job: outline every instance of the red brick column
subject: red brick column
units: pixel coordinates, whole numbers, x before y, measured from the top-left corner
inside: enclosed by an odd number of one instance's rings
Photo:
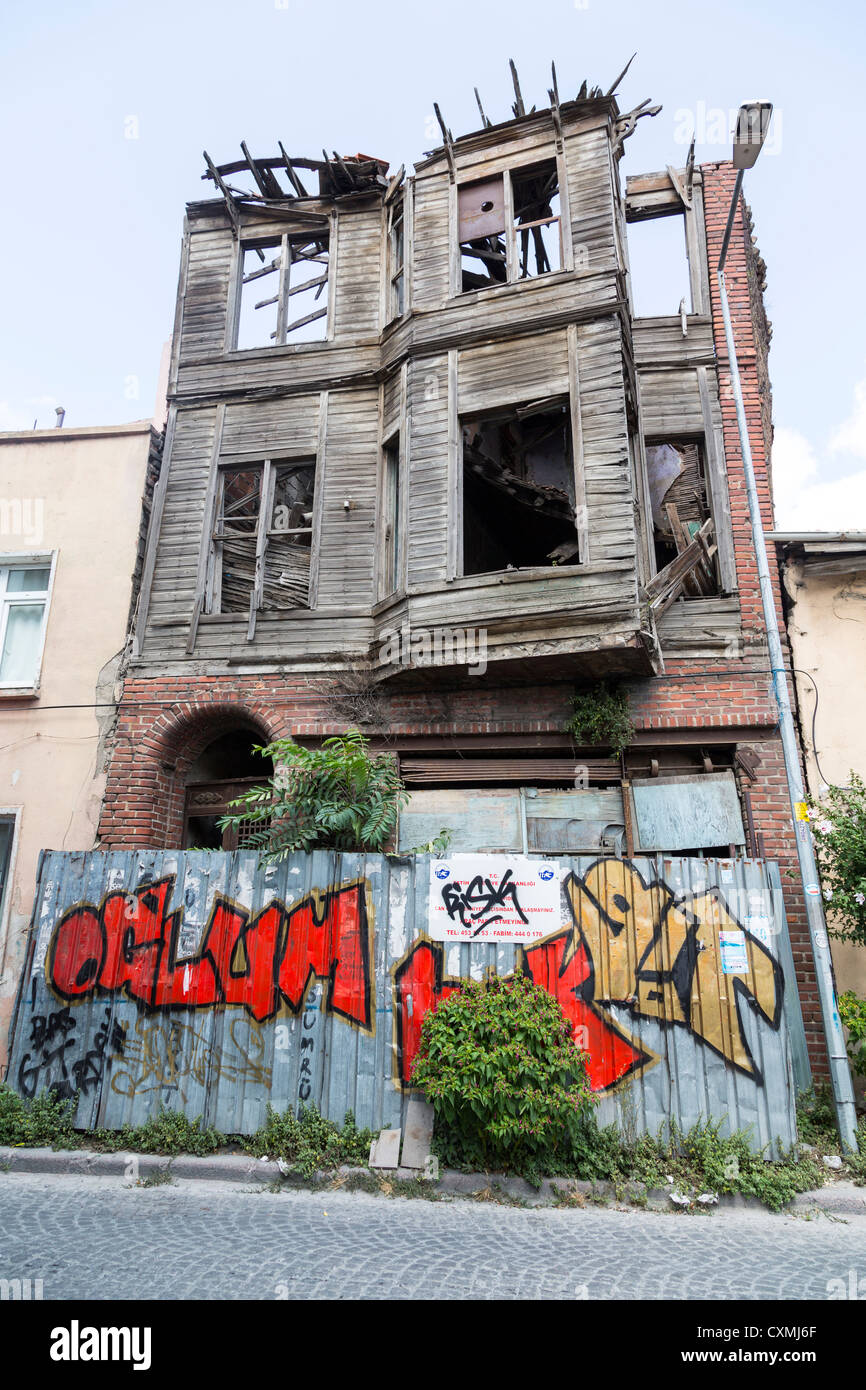
[[[735,406],[716,271],[736,177],[733,165],[729,163],[701,165],[712,314],[739,592],[744,632],[765,639],[765,628]],[[786,910],[811,1061],[817,1078],[830,1075],[815,979],[814,964],[803,899],[781,745],[778,738],[759,746],[763,761],[752,795],[756,827],[764,836],[767,857],[780,862]],[[765,427],[769,412],[766,360],[769,346],[768,325],[755,306],[761,295],[755,288],[757,256],[741,196],[735,216],[725,266],[725,278],[762,521],[765,532],[774,527],[770,465]],[[771,544],[768,549],[776,613],[782,638],[792,703],[794,692],[778,570]],[[764,646],[759,657],[767,672],[763,685],[765,704],[773,723],[778,715]],[[747,664],[754,667],[757,653]]]

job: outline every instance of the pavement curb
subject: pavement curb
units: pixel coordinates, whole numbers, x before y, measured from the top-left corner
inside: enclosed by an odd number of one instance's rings
[[[169,1156],[122,1151],[107,1153],[85,1150],[61,1150],[0,1146],[0,1172],[58,1175],[125,1177],[138,1184],[169,1170],[173,1178],[245,1183],[263,1186],[276,1182],[301,1188],[333,1179],[333,1172],[317,1172],[312,1180],[295,1175],[282,1176],[277,1161],[257,1159],[245,1154],[185,1155]],[[576,1196],[585,1204],[618,1202],[654,1210],[674,1210],[668,1188],[649,1189],[641,1182],[628,1183],[618,1189],[611,1182],[553,1178],[544,1179],[539,1190],[524,1179],[500,1173],[473,1174],[443,1168],[439,1179],[429,1181],[430,1190],[470,1198],[489,1191],[493,1200],[504,1196],[536,1207]],[[815,1211],[866,1216],[866,1189],[849,1182],[841,1182],[798,1195],[784,1210],[789,1213]],[[365,1175],[397,1184],[420,1180],[420,1173],[407,1169],[371,1169],[344,1165],[336,1171],[344,1178]],[[721,1194],[711,1208],[767,1210],[758,1199],[736,1194]]]

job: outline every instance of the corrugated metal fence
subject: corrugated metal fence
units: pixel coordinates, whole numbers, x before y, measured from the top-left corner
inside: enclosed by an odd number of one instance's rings
[[[26,1096],[48,1087],[78,1099],[77,1124],[84,1128],[140,1123],[164,1104],[230,1133],[251,1133],[263,1123],[267,1101],[278,1109],[311,1103],[339,1122],[351,1108],[359,1124],[377,1128],[401,1125],[421,1017],[463,977],[524,969],[558,996],[587,1052],[602,1123],[614,1120],[625,1130],[656,1133],[672,1117],[686,1127],[701,1118],[726,1116],[732,1128],[751,1126],[755,1145],[795,1141],[794,1090],[808,1083],[808,1065],[777,866],[761,860],[561,858],[561,926],[534,945],[432,942],[429,933],[430,860],[315,852],[264,868],[253,853],[189,852],[45,853],[41,863],[26,967],[13,1022],[8,1082]]]

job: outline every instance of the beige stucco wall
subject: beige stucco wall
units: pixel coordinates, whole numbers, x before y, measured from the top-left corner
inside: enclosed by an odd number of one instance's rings
[[[809,790],[818,797],[825,782],[846,785],[852,770],[866,778],[866,570],[837,574],[818,574],[805,562],[789,562],[785,569],[785,585],[793,604],[788,625],[795,667],[810,674],[818,687],[818,705],[815,732],[820,773],[812,743],[812,721],[815,708],[815,689],[803,674],[796,674]],[[851,988],[866,996],[866,949],[834,940],[832,950],[839,992]]]
[[[94,709],[96,702],[114,701],[117,668],[125,643],[133,574],[138,548],[151,433],[149,421],[129,425],[0,435],[0,566],[6,556],[54,554],[55,564],[38,694],[35,698],[11,697],[0,691],[0,812],[14,812],[17,819],[11,880],[0,921],[0,1069],[5,1068],[8,1028],[22,966],[40,849],[93,849],[104,787],[104,735],[111,724],[112,708]]]

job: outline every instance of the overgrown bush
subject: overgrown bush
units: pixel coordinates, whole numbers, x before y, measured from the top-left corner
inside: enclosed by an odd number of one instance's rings
[[[842,1023],[848,1031],[847,1049],[852,1069],[857,1075],[866,1077],[866,999],[859,996],[852,989],[842,993],[838,999],[839,1012]]]
[[[318,1170],[332,1169],[344,1164],[366,1167],[374,1134],[369,1129],[357,1129],[353,1112],[347,1110],[341,1130],[334,1122],[323,1117],[315,1107],[301,1107],[297,1116],[290,1108],[281,1114],[268,1104],[266,1124],[253,1135],[241,1140],[242,1146],[254,1156],[285,1160],[291,1171],[308,1178]]]
[[[387,753],[371,754],[366,737],[357,729],[350,729],[342,736],[325,739],[319,748],[303,748],[290,739],[277,740],[264,747],[256,745],[254,751],[274,760],[274,774],[265,785],[253,788],[231,803],[232,812],[219,820],[221,827],[244,828],[244,844],[261,852],[266,862],[277,862],[292,852],[324,848],[348,851],[382,851],[396,827],[400,810],[408,799],[394,759]],[[249,824],[262,827],[250,833]]]
[[[828,918],[828,930],[833,936],[866,946],[866,783],[852,771],[848,787],[830,787],[820,801],[810,803],[810,820],[821,877]]]
[[[53,1092],[46,1090],[29,1100],[23,1098],[5,1084],[0,1086],[0,1145],[65,1148],[77,1147],[79,1140],[72,1126],[76,1107],[74,1101],[59,1099]]]
[[[565,727],[577,745],[608,745],[617,756],[621,756],[634,737],[634,726],[630,717],[627,696],[623,691],[617,689],[611,690],[603,683],[589,690],[575,693],[573,697],[573,712]]]
[[[470,981],[424,1016],[418,1053],[411,1070],[413,1084],[421,1088],[434,1108],[437,1122],[436,1147],[441,1159],[452,1165],[521,1172],[528,1176],[548,1173],[564,1162],[573,1166],[591,1141],[593,1096],[586,1076],[585,1055],[572,1040],[572,1028],[554,997],[520,973],[508,978],[493,977],[484,982]]]

